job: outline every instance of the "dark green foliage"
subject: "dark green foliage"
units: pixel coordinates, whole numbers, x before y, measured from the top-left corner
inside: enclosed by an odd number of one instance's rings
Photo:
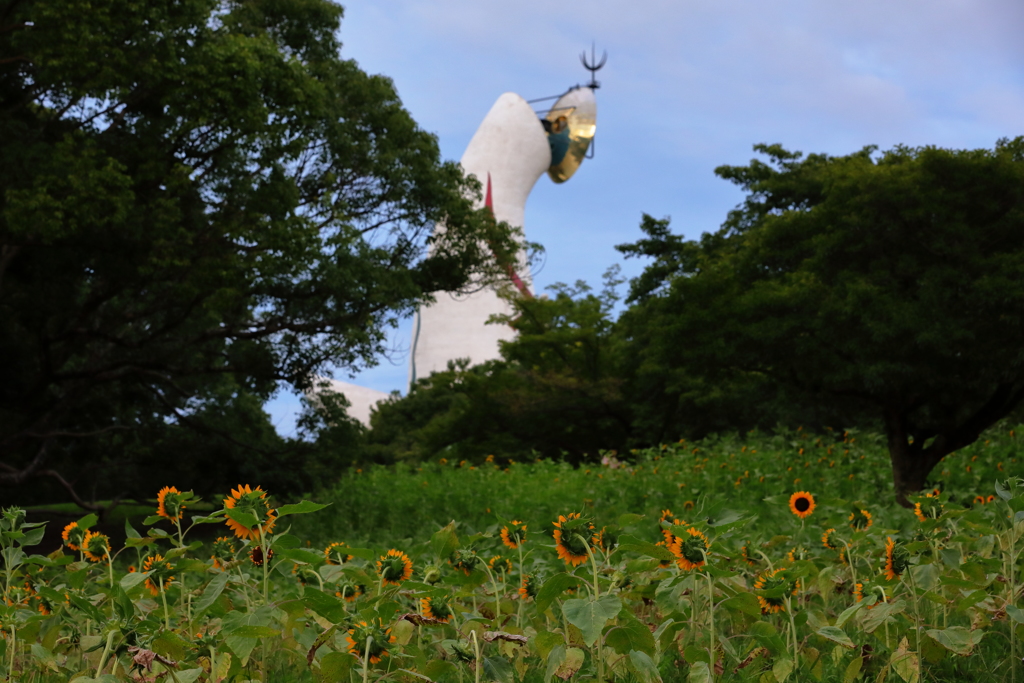
[[[770,160],[745,167],[720,167],[716,172],[750,193],[717,233],[704,235],[698,244],[673,242],[652,227],[646,231],[670,259],[642,241],[623,250],[658,257],[655,267],[665,283],[638,282],[632,295],[640,302],[624,316],[640,393],[656,397],[648,419],[664,430],[687,422],[685,411],[672,412],[692,395],[694,404],[717,392],[750,402],[749,421],[756,420],[758,396],[770,401],[797,399],[797,406],[818,405],[807,417],[829,419],[872,414],[885,425],[898,495],[922,488],[929,472],[943,456],[974,441],[981,431],[1011,412],[1024,395],[1024,184],[1024,139],[1000,142],[994,150],[954,151],[931,148],[897,148],[877,156],[872,147],[845,157],[812,155],[804,159],[777,146],[757,146]]]
[[[303,466],[303,460],[273,434],[259,406],[284,382],[304,389],[327,364],[350,367],[372,361],[387,327],[437,291],[459,288],[474,275],[489,276],[494,262],[486,245],[502,253],[512,248],[509,232],[473,211],[470,198],[476,187],[455,164],[440,162],[436,138],[416,127],[387,78],[367,75],[353,62],[338,58],[341,8],[325,0],[141,3],[125,0],[10,0],[0,3],[0,349],[5,364],[0,390],[0,480],[26,494],[29,480],[73,473],[102,497],[152,486],[128,474],[188,461],[181,472],[198,472],[215,462],[236,477],[243,459],[254,469]],[[427,253],[428,236],[438,220],[448,228]],[[203,437],[178,434],[184,425]]]
[[[611,309],[615,302],[616,271],[610,271],[604,290],[596,295],[581,281],[574,288],[556,284],[551,298],[512,298],[514,314],[496,317],[492,324],[510,324],[518,333],[515,340],[502,344],[502,359],[468,368],[465,362],[452,362],[447,370],[418,381],[406,398],[395,398],[378,406],[371,420],[372,428],[368,435],[370,457],[378,462],[438,457],[479,462],[489,453],[520,459],[539,455],[577,462],[596,457],[599,450],[621,448],[627,444],[630,416],[621,391],[622,380],[616,370],[617,352],[612,333]]]

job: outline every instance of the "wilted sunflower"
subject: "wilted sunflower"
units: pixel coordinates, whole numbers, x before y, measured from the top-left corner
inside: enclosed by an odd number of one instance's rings
[[[420,599],[421,609],[424,616],[447,624],[453,615],[453,611],[445,598],[437,597],[429,597]]]
[[[390,629],[385,629],[380,619],[372,619],[369,623],[365,621],[358,622],[353,628],[349,629],[346,637],[350,653],[357,656],[361,661],[368,651],[370,663],[376,664],[389,654],[387,649],[390,644],[395,642],[395,637],[391,635]]]
[[[530,574],[523,577],[521,584],[517,592],[521,600],[524,600],[536,597],[538,589],[538,582],[535,575]]]
[[[507,575],[513,571],[513,565],[510,559],[501,557],[499,554],[490,558],[487,565],[494,571],[503,575]]]
[[[848,518],[850,526],[853,530],[864,530],[869,529],[873,523],[872,514],[866,510],[855,508],[851,513]]]
[[[236,553],[236,549],[232,537],[218,537],[213,544],[211,559],[213,559],[213,567],[216,569],[224,569],[226,564],[234,559]]]
[[[691,526],[686,529],[690,538],[677,537],[669,549],[677,558],[677,563],[680,568],[687,571],[701,567],[705,564],[705,557],[710,545],[706,536],[700,531]]]
[[[62,537],[66,545],[72,550],[79,551],[86,535],[88,530],[78,526],[78,522],[72,522],[65,526],[62,532]]]
[[[581,518],[580,513],[571,513],[567,516],[560,515],[557,522],[554,522],[554,536],[558,556],[566,562],[574,567],[588,560],[588,547],[586,539],[591,538],[594,532],[594,527],[588,518]]]
[[[162,555],[157,554],[146,558],[142,566],[142,572],[150,572],[150,576],[145,581],[145,585],[153,596],[157,596],[160,592],[161,582],[164,590],[168,589],[174,578],[171,574],[172,566],[169,562],[165,562]]]
[[[888,580],[892,580],[901,576],[906,570],[909,565],[909,553],[902,544],[897,544],[891,537],[887,537],[886,548],[886,552],[885,575]]]
[[[110,549],[109,538],[105,535],[97,532],[87,531],[82,541],[81,550],[88,559],[93,562],[100,562],[105,560],[109,557]]]
[[[275,511],[270,506],[266,498],[267,494],[258,486],[252,490],[248,484],[232,490],[230,497],[224,499],[225,507],[229,509],[237,509],[251,513],[258,520],[256,526],[248,527],[230,518],[226,518],[226,523],[239,539],[256,539],[260,533],[264,535],[271,533],[276,522]]]
[[[183,510],[185,509],[184,501],[188,500],[188,496],[179,491],[174,487],[165,487],[158,492],[157,502],[158,501],[157,515],[168,519],[173,522],[181,519]]]
[[[790,586],[792,587],[791,594],[796,594],[797,586],[783,577],[777,576],[784,568],[778,568],[773,570],[762,573],[755,582],[754,587],[757,592],[756,596],[764,614],[773,614],[785,610],[785,593],[790,592]]]
[[[502,528],[500,534],[503,544],[512,549],[516,549],[526,540],[527,524],[517,520],[512,520],[509,525]]]
[[[809,492],[800,491],[793,494],[789,500],[789,508],[791,512],[799,518],[804,519],[811,515],[814,511],[816,506],[814,498]]]
[[[268,561],[272,560],[274,553],[273,549],[268,549],[265,558],[264,555],[262,545],[253,545],[249,551],[249,557],[251,561],[255,566],[259,567],[263,565],[265,560]]]
[[[390,549],[386,554],[381,556],[376,562],[377,572],[382,579],[384,584],[399,585],[403,581],[411,577],[413,568],[413,563],[404,552],[394,549]]]
[[[353,556],[344,552],[344,549],[349,547],[343,542],[333,542],[326,547],[324,552],[326,563],[330,565],[338,565],[343,564],[351,560]]]

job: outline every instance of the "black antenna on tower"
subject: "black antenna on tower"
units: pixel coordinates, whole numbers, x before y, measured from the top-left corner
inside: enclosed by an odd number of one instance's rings
[[[596,79],[596,72],[600,70],[605,64],[607,59],[607,53],[605,50],[599,63],[596,59],[596,52],[594,43],[592,43],[591,57],[588,63],[586,52],[582,52],[580,56],[582,64],[587,70],[591,72],[591,82],[587,85],[592,89],[596,89],[600,87],[600,83]]]

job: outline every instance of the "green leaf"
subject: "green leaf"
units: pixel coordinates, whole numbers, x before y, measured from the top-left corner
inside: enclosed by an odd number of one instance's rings
[[[546,660],[548,656],[554,648],[560,644],[564,644],[564,636],[560,634],[547,631],[539,631],[534,638],[533,649],[540,658]]]
[[[344,603],[338,598],[311,586],[306,586],[303,592],[302,601],[307,607],[332,623],[340,623],[346,619],[347,615]]]
[[[146,537],[144,538],[127,538],[124,545],[131,548],[138,547],[144,547],[155,543],[155,539],[151,537]]]
[[[204,672],[204,668],[193,668],[191,669],[187,669],[176,672],[173,680],[179,683],[194,683],[200,676]]]
[[[326,508],[329,504],[320,504],[304,500],[299,503],[286,505],[277,508],[276,513],[278,518],[289,515],[311,513]]]
[[[562,661],[554,673],[554,675],[563,680],[567,680],[573,676],[582,666],[585,658],[585,654],[583,650],[571,647],[566,650]]]
[[[453,552],[460,547],[458,537],[455,530],[456,523],[453,521],[433,534],[431,541],[431,547],[435,554],[443,561],[452,555]]]
[[[644,519],[645,515],[636,514],[634,513],[624,513],[618,517],[617,524],[621,529],[632,525]]]
[[[128,539],[137,539],[142,537],[137,530],[132,526],[129,519],[125,517],[124,527],[127,540]]]
[[[281,631],[267,626],[251,625],[244,624],[233,627],[229,630],[225,630],[225,634],[228,635],[243,638],[252,638],[275,637],[281,635]]]
[[[227,510],[226,514],[231,519],[245,527],[251,529],[259,524],[258,518],[250,512],[237,508],[232,508]]]
[[[981,641],[985,634],[983,630],[973,630],[960,626],[954,626],[942,630],[936,629],[927,630],[927,634],[937,642],[947,649],[959,655],[965,656],[969,655],[975,646]]]
[[[864,662],[864,657],[857,656],[846,667],[843,678],[843,683],[853,683],[860,677],[860,673]]]
[[[862,608],[866,604],[863,602],[858,602],[844,610],[837,619],[835,625],[838,628],[842,628],[844,624]]]
[[[12,571],[21,565],[27,556],[24,551],[17,547],[10,546],[3,549],[0,553],[2,556],[4,561],[4,565],[7,570]]]
[[[120,579],[119,584],[126,593],[136,586],[144,582],[149,576],[150,572],[132,572],[126,574]]]
[[[713,683],[713,679],[707,662],[700,661],[691,665],[686,683]]]
[[[995,483],[995,491],[998,497],[1005,501],[1009,501],[1012,496],[1010,492],[1005,483],[997,480]]]
[[[766,648],[774,656],[778,656],[786,651],[786,647],[773,625],[767,622],[761,621],[757,621],[752,624],[749,630],[750,635],[754,637],[760,645]]]
[[[349,679],[349,671],[359,665],[359,661],[353,654],[342,652],[328,652],[320,661],[321,680],[327,683],[336,683],[347,682]]]
[[[144,525],[149,526],[156,524],[160,522],[166,518],[159,515],[150,515],[145,518],[143,522]]]
[[[578,578],[565,573],[558,573],[549,578],[540,589],[535,599],[537,609],[542,615],[547,609],[553,600],[562,594],[566,589],[578,586],[582,581]]]
[[[816,630],[817,634],[844,647],[851,649],[855,647],[854,643],[842,629],[834,626],[824,626]]]
[[[41,526],[25,532],[24,537],[20,544],[23,547],[31,547],[40,543],[45,533],[45,527]],[[27,524],[22,528],[28,528]]]
[[[495,681],[499,683],[514,683],[514,673],[508,661],[500,657],[486,657],[483,662],[483,672],[489,681]]]
[[[876,604],[872,609],[862,612],[861,625],[866,632],[872,633],[880,626],[895,615],[901,613],[905,610],[906,604],[903,600],[898,600],[893,603],[886,603]]]
[[[197,617],[204,613],[208,608],[214,604],[221,594],[231,577],[225,572],[221,572],[215,576],[207,585],[199,599],[195,604],[194,609]]]
[[[610,628],[605,635],[605,646],[610,647],[618,654],[627,654],[632,651],[639,651],[654,656],[656,649],[655,638],[646,624],[637,619],[628,608],[623,608],[618,614],[618,623]]]
[[[42,664],[46,668],[50,669],[55,672],[59,672],[59,667],[54,656],[50,650],[42,645],[34,642],[31,647],[32,656]]]
[[[549,683],[556,672],[566,659],[566,649],[563,643],[553,648],[549,653],[546,664],[546,669],[544,679],[545,683]]]
[[[1007,604],[1005,608],[1007,613],[1011,618],[1014,621],[1018,623],[1024,623],[1024,611],[1017,607],[1013,605]]]
[[[915,652],[909,652],[908,638],[904,637],[896,651],[891,655],[890,664],[899,676],[907,683],[918,683],[920,679],[920,674],[918,658]]]
[[[778,683],[784,683],[785,681],[792,672],[794,668],[794,663],[792,659],[788,657],[778,659],[773,666],[772,671],[775,678]]]
[[[746,592],[742,592],[724,600],[720,603],[720,607],[724,608],[731,611],[737,611],[748,615],[757,617],[761,616],[761,606],[757,599],[752,593]]]
[[[676,558],[667,548],[650,543],[636,538],[630,535],[622,535],[619,540],[619,549],[636,553],[662,560],[670,561]]]
[[[656,665],[647,652],[635,651],[629,652],[629,668],[633,670],[638,676],[643,683],[661,683],[662,679]]]
[[[621,609],[621,601],[616,595],[604,595],[599,598],[577,599],[566,600],[562,606],[563,613],[567,620],[581,630],[585,644],[590,647],[600,638],[602,630],[609,620],[615,617]]]
[[[88,529],[98,522],[98,518],[97,514],[91,513],[81,518],[77,521],[77,526],[82,529]]]

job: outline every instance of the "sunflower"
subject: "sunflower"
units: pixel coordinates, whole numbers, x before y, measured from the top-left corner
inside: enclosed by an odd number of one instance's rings
[[[755,582],[754,587],[758,592],[756,596],[764,614],[773,614],[785,610],[785,601],[783,596],[792,585],[791,594],[796,594],[797,586],[783,577],[775,576],[784,569],[778,568],[773,570],[762,573]]]
[[[991,503],[995,501],[995,495],[989,494],[986,499],[986,503]]]
[[[81,550],[82,543],[88,531],[78,526],[78,522],[72,522],[65,526],[62,532],[62,537],[66,545],[72,550]]]
[[[692,527],[686,527],[690,538],[677,537],[669,549],[677,558],[677,563],[680,568],[687,571],[698,568],[704,565],[707,552],[710,545],[706,536],[700,531]]]
[[[173,522],[180,520],[182,516],[182,512],[185,508],[184,502],[188,499],[187,494],[183,494],[174,487],[165,487],[158,492],[157,500],[158,504],[157,515],[168,519]]]
[[[385,629],[382,622],[378,619],[371,619],[369,623],[365,621],[361,621],[348,630],[347,640],[350,653],[356,656],[361,660],[368,653],[370,663],[376,664],[389,655],[387,647],[396,640],[389,629]]]
[[[100,562],[105,560],[109,557],[110,549],[109,538],[105,535],[97,532],[87,531],[82,539],[81,549],[85,556],[92,562]]]
[[[257,526],[248,527],[228,517],[226,523],[239,539],[256,539],[259,534],[267,535],[273,530],[276,520],[274,512],[266,498],[266,493],[258,486],[252,490],[248,484],[231,490],[231,496],[223,500],[227,509],[238,509],[253,514],[257,520]]]
[[[816,506],[814,498],[809,492],[800,491],[793,494],[789,500],[789,508],[791,512],[799,518],[804,519],[811,515],[814,511]]]
[[[855,508],[850,514],[848,518],[850,526],[853,530],[867,530],[872,526],[873,522],[871,513],[866,510]]]
[[[665,522],[677,525],[684,525],[685,523],[675,518],[671,510],[669,509],[661,510],[661,515],[659,519],[658,526],[660,533],[664,536],[666,546],[670,545],[674,542],[675,538],[671,530],[664,527]]]
[[[301,585],[317,585],[320,581],[318,573],[309,564],[293,564],[292,571]]]
[[[606,527],[602,527],[600,531],[592,537],[592,544],[607,553],[612,551],[618,545],[618,535]]]
[[[897,544],[891,537],[887,537],[885,551],[886,555],[885,572],[887,580],[892,580],[901,576],[906,570],[909,565],[909,553],[902,544]]]
[[[876,597],[875,601],[867,605],[867,609],[872,609],[882,603],[888,602],[888,599],[885,594],[884,589],[879,586],[874,586],[872,592],[876,592],[882,597]],[[858,582],[855,586],[853,594],[857,603],[864,601],[864,588],[863,584]]]
[[[841,547],[835,536],[835,528],[829,528],[821,535],[821,540],[824,547],[831,550],[840,550]]]
[[[445,598],[438,598],[429,597],[420,599],[421,610],[424,616],[447,624],[453,615],[453,611]]]
[[[986,499],[985,496],[979,495],[975,495],[973,503],[976,505],[982,505],[986,503]]]
[[[412,574],[413,563],[404,552],[394,549],[390,549],[387,553],[379,558],[376,563],[378,575],[383,579],[383,584],[399,585],[403,581],[409,579]]]
[[[853,593],[855,600],[855,602],[860,603],[863,599],[863,583],[857,582],[854,589]]]
[[[510,525],[502,528],[500,534],[503,544],[512,549],[516,549],[526,540],[527,524],[517,520],[511,520]]]
[[[503,575],[507,575],[513,571],[513,565],[510,559],[504,558],[499,555],[494,555],[488,562],[488,566],[494,571]]]
[[[272,560],[274,553],[273,549],[268,549],[265,558],[262,546],[260,545],[252,545],[248,554],[251,561],[255,566],[259,567],[263,566],[264,562]]]
[[[226,563],[231,561],[235,558],[236,550],[232,537],[218,537],[213,544],[211,557],[214,569],[225,569]]]
[[[915,502],[914,513],[917,518],[921,523],[927,521],[927,517],[925,515],[922,510],[922,506],[920,502]]]
[[[538,589],[538,582],[536,576],[531,574],[523,577],[521,584],[517,592],[521,600],[524,600],[536,597]]]
[[[365,592],[365,586],[349,582],[345,582],[338,584],[339,589],[335,594],[337,597],[342,598],[348,602],[354,601],[357,597]]]
[[[461,570],[468,577],[481,561],[473,550],[465,551],[460,549],[456,549],[449,558],[449,562],[454,569]]]
[[[174,579],[170,572],[172,571],[172,565],[164,560],[163,556],[158,554],[145,558],[142,567],[142,572],[149,572],[150,576],[145,581],[145,585],[153,596],[157,596],[160,593],[161,583],[164,590],[167,590]]]
[[[581,517],[579,513],[571,513],[567,516],[560,515],[557,522],[554,522],[554,536],[558,556],[567,563],[575,567],[587,560],[589,548],[585,539],[591,538],[594,532],[594,526],[589,520]]]
[[[756,566],[757,562],[749,553],[749,540],[741,547],[741,555],[744,561],[750,566]]]
[[[353,556],[344,552],[344,549],[350,547],[343,542],[333,542],[326,547],[324,552],[326,563],[330,565],[338,565],[343,564],[351,560]]]

